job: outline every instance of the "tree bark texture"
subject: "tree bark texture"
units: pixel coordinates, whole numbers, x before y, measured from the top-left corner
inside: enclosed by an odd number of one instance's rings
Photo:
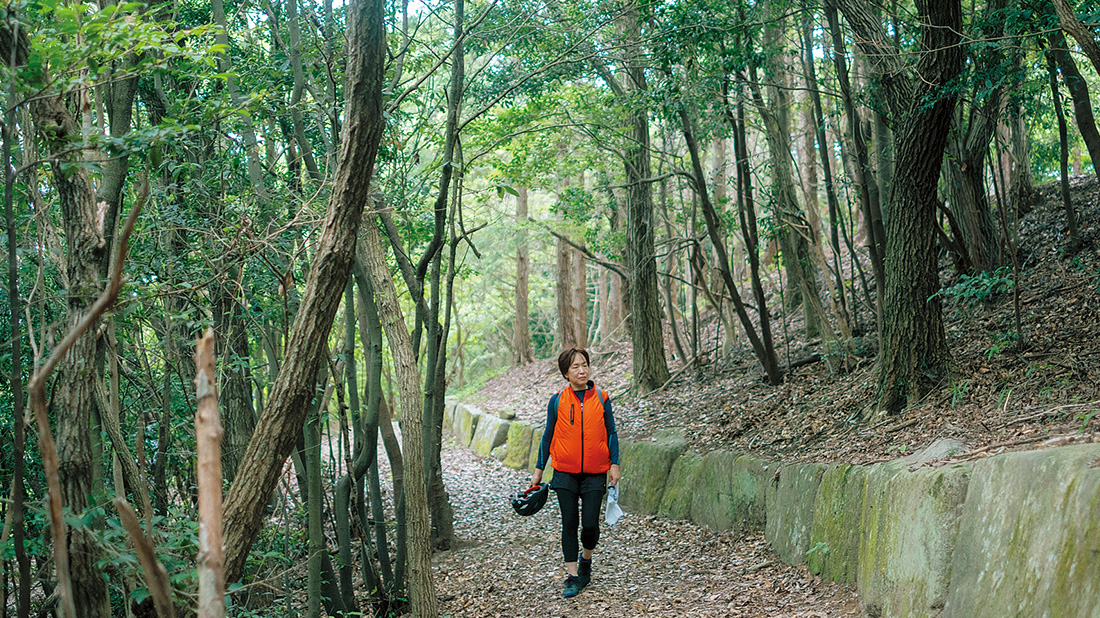
[[[573,314],[574,305],[573,298],[572,259],[574,253],[567,242],[559,237],[556,241],[556,265],[557,263],[555,290],[556,303],[558,311],[558,348],[563,349],[574,347],[580,347],[579,339],[575,331],[576,321]]]
[[[219,416],[214,360],[214,333],[209,329],[196,347],[195,362],[197,370],[195,381],[197,408],[195,424],[197,451],[199,538],[199,554],[197,560],[199,584],[198,618],[222,618],[225,614],[225,586],[222,508],[222,469],[220,448],[223,432]]]
[[[945,87],[961,72],[964,58],[960,45],[961,11],[960,0],[918,0],[916,4],[920,26],[919,57],[911,72],[867,7],[856,0],[841,0],[837,2],[852,26],[864,54],[875,59],[876,78],[885,89],[895,128],[896,170],[886,220],[886,291],[884,309],[883,347],[879,356],[879,407],[894,413],[908,404],[915,403],[948,374],[950,360],[938,297],[932,297],[940,288],[936,260],[936,188],[957,96]]]
[[[529,319],[529,289],[530,259],[526,231],[524,226],[527,219],[528,203],[527,187],[521,187],[517,189],[516,204],[517,238],[516,263],[515,322],[513,337],[513,361],[516,366],[522,366],[533,362],[534,356],[531,344],[531,337]]]
[[[670,376],[665,355],[655,252],[654,207],[652,195],[648,110],[643,107],[630,111],[630,126],[625,161],[627,187],[627,253],[631,282],[631,327],[633,346],[632,362],[635,388],[639,394],[645,394],[662,386]],[[647,90],[644,60],[641,47],[641,24],[637,6],[625,9],[621,19],[621,31],[623,38],[625,74],[631,92],[643,92]]]
[[[346,114],[335,186],[299,309],[289,336],[287,354],[247,450],[225,504],[227,581],[235,581],[240,577],[249,548],[261,526],[264,510],[303,424],[314,387],[314,378],[326,351],[326,343],[354,257],[356,238],[383,126],[382,109],[382,79],[385,62],[384,31],[384,8],[381,0],[360,0],[349,5],[349,42],[345,88]]]
[[[405,514],[408,530],[408,564],[410,601],[414,618],[433,618],[437,617],[436,600],[431,569],[431,531],[425,471],[425,454],[423,448],[423,407],[419,370],[412,352],[412,342],[398,302],[398,296],[383,256],[380,236],[376,225],[367,224],[362,237],[368,275],[373,287],[383,328],[389,341],[398,380],[402,414],[403,452],[405,470],[404,491]]]
[[[107,251],[103,227],[88,169],[70,149],[72,142],[81,140],[81,130],[59,94],[48,93],[33,102],[31,108],[40,132],[46,136],[46,150],[53,163],[53,180],[60,202],[67,248],[65,274],[68,287],[67,306],[67,326],[71,330],[88,310],[100,292],[99,269]],[[52,400],[56,426],[62,502],[77,515],[91,506],[90,498],[103,490],[98,485],[100,479],[93,477],[92,413],[96,405],[96,380],[101,378],[88,368],[94,367],[97,348],[96,328],[94,322],[72,347],[60,369],[60,377]],[[89,618],[110,617],[110,606],[106,584],[96,563],[101,555],[93,531],[86,529],[70,529],[68,540],[74,604]]]
[[[12,540],[17,566],[18,593],[15,606],[17,618],[28,618],[30,611],[30,594],[31,582],[30,559],[25,547],[25,510],[24,463],[27,428],[25,421],[22,358],[23,335],[21,327],[22,303],[19,295],[18,276],[17,236],[14,209],[15,162],[12,158],[12,144],[15,128],[15,107],[9,103],[8,110],[1,126],[3,154],[0,158],[5,170],[4,178],[5,186],[4,199],[8,252],[8,295],[10,318],[11,371],[9,385],[11,395],[14,432],[11,503]],[[14,82],[9,100],[15,100]]]

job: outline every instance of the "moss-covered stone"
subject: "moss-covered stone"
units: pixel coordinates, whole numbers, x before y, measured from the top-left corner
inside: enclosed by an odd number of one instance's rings
[[[767,513],[765,531],[765,538],[784,562],[797,565],[806,562],[806,553],[810,546],[810,533],[813,521],[815,499],[826,465],[810,463],[784,466],[780,468],[777,481],[767,485]]]
[[[970,463],[912,470],[901,461],[870,465],[865,486],[857,578],[865,613],[885,618],[902,617],[917,618],[939,616],[947,596],[952,557],[972,467]]]
[[[673,462],[659,508],[658,515],[668,519],[688,519],[691,514],[692,499],[703,459],[700,455],[690,451],[685,451]]]
[[[766,491],[777,464],[748,456],[741,456],[735,459],[731,480],[733,517],[746,529],[761,530],[766,526]]]
[[[511,423],[498,417],[482,414],[477,422],[477,426],[470,444],[470,449],[479,455],[488,456],[494,448],[506,443]]]
[[[962,516],[952,564],[952,573],[944,616],[975,618],[1014,616],[1044,616],[1052,618],[1100,618],[1100,467],[1100,445],[1080,445],[1048,450],[1005,454],[976,462]]]
[[[843,464],[828,467],[823,474],[814,506],[814,514],[807,559],[810,571],[834,582],[855,582],[857,573],[859,553],[860,532],[867,467]]]
[[[628,511],[644,515],[651,515],[658,512],[673,463],[687,447],[687,443],[678,430],[661,432],[650,440],[636,442],[628,441],[620,441],[620,463],[623,476],[620,482],[620,505]]]
[[[476,412],[476,408],[464,405],[460,405],[456,407],[454,415],[453,434],[457,442],[460,446],[469,447],[481,415]]]
[[[455,408],[459,405],[457,401],[448,397],[449,398],[445,398],[443,423],[442,427],[444,432],[453,434],[454,424],[454,416]]]
[[[509,427],[507,439],[507,451],[502,463],[507,467],[515,469],[522,469],[528,465],[532,443],[532,436],[534,429],[529,423],[513,421]]]
[[[541,427],[533,427],[531,438],[530,449],[528,463],[528,469],[533,472],[537,463],[538,454],[544,432]]]

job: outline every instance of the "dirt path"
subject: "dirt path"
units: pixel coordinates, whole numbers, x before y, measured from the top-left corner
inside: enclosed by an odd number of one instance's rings
[[[783,565],[768,549],[761,534],[712,533],[690,523],[666,521],[629,514],[612,527],[603,524],[591,585],[573,600],[560,598],[565,575],[561,562],[558,507],[553,494],[547,507],[533,517],[518,517],[505,496],[526,486],[529,475],[502,467],[496,460],[478,457],[451,444],[443,449],[444,479],[455,511],[456,533],[463,542],[458,549],[438,555],[434,560],[437,592],[442,600],[440,609],[442,617],[514,617],[529,616],[642,617],[701,616],[813,618],[859,615],[858,600],[853,587],[822,582],[805,569]]]

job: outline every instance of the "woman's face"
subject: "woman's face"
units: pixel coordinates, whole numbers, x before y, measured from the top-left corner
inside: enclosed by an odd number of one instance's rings
[[[589,366],[583,355],[579,353],[575,353],[567,372],[566,377],[570,383],[574,390],[586,390],[590,372]]]

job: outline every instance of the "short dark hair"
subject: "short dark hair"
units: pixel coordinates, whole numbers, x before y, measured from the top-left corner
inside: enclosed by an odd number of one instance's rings
[[[576,354],[580,354],[584,357],[586,364],[590,364],[590,357],[588,352],[583,348],[578,348],[572,347],[567,349],[566,349],[558,356],[558,363],[559,369],[564,378],[566,377],[569,368],[572,363],[573,359]]]

